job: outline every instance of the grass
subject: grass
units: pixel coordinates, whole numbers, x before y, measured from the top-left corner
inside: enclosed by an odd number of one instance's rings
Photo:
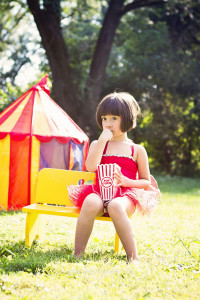
[[[200,271],[199,267],[200,261],[200,220],[199,216],[200,208],[200,188],[199,179],[162,176],[156,176],[162,193],[162,199],[155,214],[150,218],[137,215],[133,216],[132,221],[137,243],[141,262],[139,268],[127,264],[124,250],[118,255],[114,255],[114,229],[112,223],[96,221],[84,258],[77,260],[73,257],[74,238],[76,219],[48,216],[46,219],[45,238],[44,242],[37,242],[30,248],[24,247],[24,231],[26,215],[20,212],[0,212],[0,299],[116,299],[200,299]]]

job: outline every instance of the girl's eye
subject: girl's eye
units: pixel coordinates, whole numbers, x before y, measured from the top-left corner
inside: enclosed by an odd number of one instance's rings
[[[100,118],[104,121],[106,120],[106,117],[104,117]]]
[[[113,120],[117,120],[117,117],[112,117]]]

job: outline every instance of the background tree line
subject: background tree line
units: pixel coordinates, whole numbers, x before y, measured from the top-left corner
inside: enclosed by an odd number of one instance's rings
[[[23,91],[14,83],[18,73],[26,67],[35,53],[39,53],[41,57],[38,74],[39,79],[44,73],[48,72],[53,83],[52,90],[52,97],[82,128],[92,138],[97,137],[98,133],[94,118],[96,107],[101,97],[117,89],[132,93],[141,105],[143,113],[138,128],[129,134],[137,143],[143,143],[147,149],[150,159],[151,168],[172,174],[193,175],[200,173],[200,85],[199,81],[200,57],[200,1],[179,0],[167,1],[136,1],[115,0],[107,1],[79,0],[69,1],[49,0],[37,1],[1,1],[0,20],[0,54],[10,62],[10,68],[5,69],[3,64],[0,65],[0,109],[2,110]],[[32,27],[36,24],[41,39],[34,40],[28,29]],[[23,20],[26,25],[16,38],[16,32]]]

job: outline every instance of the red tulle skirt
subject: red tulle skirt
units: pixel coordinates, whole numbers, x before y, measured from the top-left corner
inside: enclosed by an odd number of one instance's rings
[[[151,174],[151,183],[148,189],[146,190],[140,188],[136,188],[114,187],[114,196],[113,198],[126,196],[132,203],[135,208],[143,215],[150,215],[156,208],[159,202],[160,196],[160,191],[158,187],[157,182]],[[72,185],[68,186],[68,191],[70,199],[73,201],[74,205],[81,209],[82,206],[85,199],[89,194],[94,193],[100,196],[99,184],[91,185],[86,185]]]

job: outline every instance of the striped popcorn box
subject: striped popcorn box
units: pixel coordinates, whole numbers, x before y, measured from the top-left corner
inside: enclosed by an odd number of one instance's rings
[[[97,169],[98,173],[99,182],[100,192],[101,198],[105,201],[113,199],[114,191],[114,184],[115,186],[114,179],[114,172],[116,172],[117,168],[121,168],[116,164],[101,164],[103,165],[98,165]]]

